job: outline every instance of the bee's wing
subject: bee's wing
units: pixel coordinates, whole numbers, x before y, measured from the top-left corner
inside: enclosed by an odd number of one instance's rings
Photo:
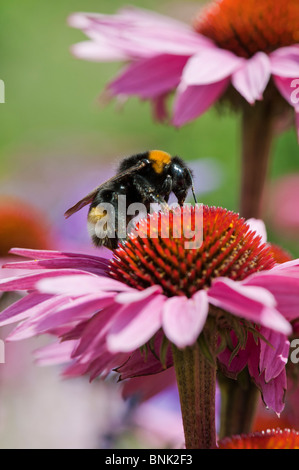
[[[97,187],[93,190],[87,195],[70,208],[64,214],[65,218],[68,218],[75,213],[93,201],[96,195],[101,188],[111,183],[120,181],[124,178],[133,173],[141,169],[149,164],[146,160],[142,160],[135,165],[122,172],[117,174]]]

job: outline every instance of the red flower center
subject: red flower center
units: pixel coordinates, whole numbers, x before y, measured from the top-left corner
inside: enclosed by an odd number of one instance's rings
[[[299,43],[299,4],[298,0],[216,0],[200,12],[194,23],[195,30],[211,39],[221,48],[229,50],[242,57],[249,58],[259,51],[269,53],[278,48]]]
[[[247,435],[234,436],[231,438],[226,438],[219,442],[218,445],[220,449],[299,449],[299,434],[296,430],[284,429],[283,431],[279,429],[273,429],[265,431],[258,432]]]
[[[139,224],[138,236],[129,236],[123,245],[119,246],[114,252],[114,257],[111,263],[110,275],[123,282],[140,290],[155,284],[161,285],[165,294],[170,297],[176,295],[185,295],[190,298],[196,291],[210,286],[214,277],[226,276],[234,280],[241,280],[255,272],[272,268],[275,264],[269,247],[261,242],[261,238],[251,231],[248,225],[237,214],[222,208],[203,206],[202,214],[193,207],[189,210],[180,209],[177,215],[171,211],[167,214],[157,213],[150,215]],[[194,248],[186,248],[186,243],[191,241],[192,230],[195,234],[193,240],[202,232],[202,244]],[[203,215],[201,219],[197,218],[199,213]],[[166,233],[169,226],[169,234]]]

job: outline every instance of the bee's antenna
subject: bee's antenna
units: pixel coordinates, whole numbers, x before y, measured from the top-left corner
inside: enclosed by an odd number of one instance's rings
[[[192,174],[189,168],[187,168],[189,174],[192,182],[191,188],[193,196],[195,203],[196,205],[197,203],[197,201],[194,188],[193,179]]]

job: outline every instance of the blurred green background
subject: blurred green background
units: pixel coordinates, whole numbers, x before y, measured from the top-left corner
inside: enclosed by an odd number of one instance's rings
[[[127,3],[122,1],[88,0],[61,0],[57,2],[48,2],[44,0],[16,0],[12,2],[0,2],[0,77],[6,84],[6,103],[0,105],[0,184],[9,181],[13,188],[15,174],[20,168],[27,167],[25,178],[39,179],[40,163],[51,160],[58,174],[67,180],[71,167],[79,160],[91,169],[93,163],[117,161],[121,156],[152,148],[160,148],[189,160],[211,157],[219,161],[224,174],[221,185],[216,191],[201,196],[201,202],[223,206],[233,210],[238,210],[240,155],[239,117],[232,114],[221,116],[213,109],[197,120],[179,129],[153,122],[149,103],[140,101],[136,98],[129,99],[122,110],[118,110],[113,102],[104,107],[99,105],[98,98],[105,85],[119,69],[120,64],[93,63],[75,59],[69,52],[70,45],[85,39],[81,31],[70,28],[65,20],[72,12],[85,11],[112,13]],[[299,170],[298,149],[294,128],[277,138],[272,159],[270,176],[273,180],[280,175]],[[132,5],[148,8],[189,21],[201,5],[200,1],[177,2],[160,0],[138,1],[131,0]],[[299,255],[299,247],[296,241],[286,242],[270,230],[271,239],[292,250],[294,255]],[[55,190],[55,171],[48,183],[42,187],[45,192]],[[84,171],[80,176],[84,180]],[[73,200],[69,194],[68,201]]]

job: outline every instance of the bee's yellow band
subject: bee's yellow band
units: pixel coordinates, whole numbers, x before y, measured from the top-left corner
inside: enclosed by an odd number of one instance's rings
[[[158,150],[153,150],[149,152],[149,160],[153,161],[152,167],[156,173],[162,173],[164,169],[165,165],[169,164],[171,161],[171,157],[168,153]]]

